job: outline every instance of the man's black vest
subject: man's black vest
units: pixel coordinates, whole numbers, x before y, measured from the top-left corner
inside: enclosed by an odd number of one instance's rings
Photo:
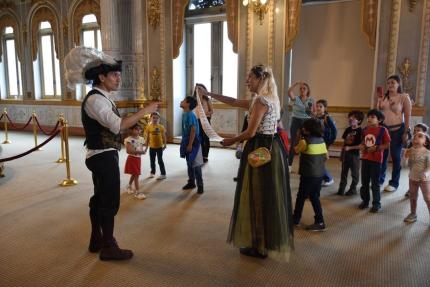
[[[109,129],[103,126],[97,121],[89,117],[84,108],[87,101],[90,96],[96,94],[103,95],[101,96],[105,97],[102,93],[96,90],[91,90],[87,95],[84,100],[81,107],[81,116],[86,138],[84,145],[89,149],[95,150],[100,149],[114,148],[120,151],[122,142],[121,134],[116,134],[112,133]],[[112,110],[116,115],[120,116],[119,112],[114,104],[112,104]]]

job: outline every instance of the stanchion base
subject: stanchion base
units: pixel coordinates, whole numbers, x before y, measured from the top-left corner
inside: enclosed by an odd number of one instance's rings
[[[64,187],[68,186],[72,186],[78,184],[78,181],[74,179],[66,179],[62,181],[59,185]]]
[[[66,159],[64,158],[60,158],[55,162],[58,163],[65,163],[66,161]]]
[[[8,144],[12,143],[10,140],[6,140],[1,143],[3,144]]]

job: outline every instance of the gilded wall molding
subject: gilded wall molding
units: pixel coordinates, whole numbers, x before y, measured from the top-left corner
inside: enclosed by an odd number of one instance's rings
[[[97,17],[97,22],[101,27],[101,22],[100,5],[99,0],[80,0],[74,2],[75,8],[72,6],[70,10],[73,14],[68,16],[72,23],[69,24],[69,28],[72,28],[73,42],[74,46],[79,46],[80,44],[81,29],[83,17],[88,14],[93,14]]]
[[[227,19],[228,31],[228,37],[232,43],[233,45],[233,51],[238,54],[238,41],[239,33],[238,35],[239,19],[239,14],[238,10],[239,6],[239,1],[235,0],[225,0],[226,10]]]
[[[285,5],[286,22],[285,33],[285,53],[289,52],[292,47],[294,39],[297,37],[299,31],[300,21],[301,10],[302,0],[286,0]]]
[[[417,93],[416,100],[416,105],[421,107],[424,106],[425,95],[426,93],[427,75],[429,59],[430,45],[430,0],[424,0],[423,6],[423,10],[421,35],[418,66],[417,81],[417,85],[416,89]]]
[[[22,52],[21,37],[19,22],[17,16],[11,11],[4,10],[7,12],[1,15],[0,16],[0,33],[3,33],[4,29],[9,26],[13,27],[15,38],[17,55],[20,62],[23,63]],[[0,60],[1,62],[2,50],[2,46],[4,45],[0,45]]]
[[[253,40],[253,11],[251,7],[250,8],[250,4],[246,9],[247,9],[247,13],[246,40],[246,72],[247,74],[249,70],[250,71],[252,63],[252,56],[253,48],[252,50]]]
[[[392,3],[391,19],[389,39],[389,44],[387,60],[387,69],[386,73],[387,77],[394,74],[396,70],[396,66],[398,42],[400,24],[401,6],[401,0],[393,0]]]
[[[162,93],[161,82],[161,77],[159,69],[157,67],[153,67],[151,71],[151,82],[150,99],[155,101],[159,101],[161,98]]]
[[[162,11],[160,15],[160,57],[161,61],[160,66],[160,79],[161,83],[160,88],[160,93],[158,99],[160,101],[162,98],[166,99],[165,95],[163,98],[164,93],[166,83],[165,79],[166,63],[166,45],[165,24],[165,11],[164,6],[165,1],[163,1],[160,5],[160,10]]]
[[[275,6],[274,1],[269,1],[268,14],[268,56],[267,65],[271,67],[273,66],[274,42],[274,12]]]
[[[184,21],[185,9],[189,1],[190,0],[176,0],[172,2],[172,16],[171,14],[172,20],[172,58],[174,59],[178,57],[180,52],[180,48],[182,44],[183,40]]]
[[[378,0],[361,0],[361,27],[362,31],[365,35],[368,41],[368,44],[371,49],[375,49],[376,45],[377,26],[378,8]]]
[[[161,5],[160,0],[149,0],[148,7],[147,5],[148,13],[148,22],[151,27],[155,30],[160,23]]]
[[[61,59],[60,50],[61,52],[60,46],[62,45],[62,41],[59,41],[60,38],[59,31],[60,24],[58,20],[57,14],[53,7],[45,6],[39,6],[34,9],[32,15],[31,13],[29,27],[31,27],[31,44],[32,60],[35,61],[37,57],[38,45],[38,34],[39,26],[40,22],[45,21],[49,22],[53,31],[55,43],[55,48],[57,59]],[[43,1],[42,5],[46,4],[50,4],[50,1]]]

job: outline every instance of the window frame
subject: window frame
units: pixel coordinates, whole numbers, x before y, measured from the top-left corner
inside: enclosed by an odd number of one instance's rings
[[[211,69],[211,92],[222,94],[223,88],[223,41],[224,33],[223,24],[227,19],[225,5],[223,6],[217,6],[203,9],[189,10],[186,11],[185,20],[186,64],[186,88],[187,94],[191,94],[193,92],[194,72],[194,25],[197,24],[211,23],[212,30]],[[212,102],[217,102],[214,98]]]
[[[100,51],[102,51],[102,47],[98,47],[98,32],[100,32],[100,44],[101,42],[101,28],[98,22],[97,21],[97,17],[95,22],[83,23],[82,23],[85,16],[89,15],[93,15],[96,16],[92,13],[90,13],[84,15],[81,20],[81,24],[79,33],[80,37],[80,43],[78,43],[82,46],[86,46],[84,44],[84,33],[88,31],[93,31],[94,37],[94,42],[95,46],[94,48]],[[86,86],[88,86],[85,83],[81,84],[79,88],[80,90],[81,96],[78,100],[82,101],[85,97],[87,91],[86,90]]]
[[[41,90],[41,99],[50,99],[61,100],[62,94],[57,95],[57,85],[60,84],[60,92],[61,90],[61,82],[57,83],[56,77],[57,79],[55,64],[56,57],[55,46],[55,42],[54,31],[51,25],[51,28],[40,28],[38,30],[38,43],[39,47],[38,51],[39,63],[39,67]],[[44,70],[43,60],[42,41],[42,36],[50,36],[51,48],[51,60],[53,76],[53,87],[54,95],[49,95],[45,94]],[[39,22],[39,27],[42,22],[50,22],[48,21]],[[61,74],[60,76],[60,82],[61,80]],[[61,73],[60,70],[57,72]]]
[[[21,71],[20,66],[20,62],[18,57],[17,48],[17,43],[16,39],[15,30],[11,33],[5,34],[6,28],[2,32],[2,37],[3,55],[5,79],[6,99],[18,99],[22,97],[22,78],[20,74]],[[9,77],[9,68],[8,56],[7,41],[14,41],[15,51],[15,64],[17,81],[18,93],[17,95],[12,95],[10,90]]]

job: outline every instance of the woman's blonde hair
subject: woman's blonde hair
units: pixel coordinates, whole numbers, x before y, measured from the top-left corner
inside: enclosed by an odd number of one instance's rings
[[[277,86],[273,74],[272,70],[270,67],[262,65],[257,65],[250,69],[251,71],[256,77],[261,79],[257,92],[258,95],[263,97],[274,104],[277,119],[280,120],[280,102],[277,91]]]

